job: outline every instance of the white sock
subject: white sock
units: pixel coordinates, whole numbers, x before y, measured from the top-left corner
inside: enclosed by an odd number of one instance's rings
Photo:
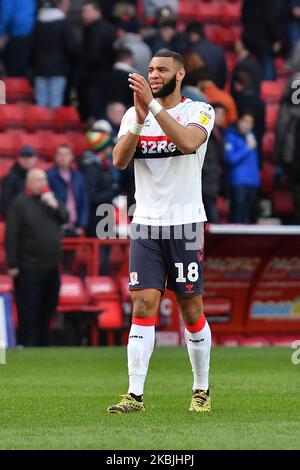
[[[208,323],[206,321],[205,325],[201,331],[196,333],[191,333],[185,328],[185,339],[191,364],[194,377],[193,390],[207,390],[209,387],[209,366],[210,360],[211,338],[211,331]]]
[[[132,393],[136,395],[143,395],[144,385],[148,369],[149,361],[154,348],[155,332],[155,326],[143,326],[132,324],[129,336],[127,349],[128,363],[129,385],[128,393]]]

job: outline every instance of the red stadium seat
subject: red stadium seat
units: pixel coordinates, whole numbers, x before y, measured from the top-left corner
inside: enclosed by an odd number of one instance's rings
[[[35,105],[25,105],[25,122],[28,132],[33,132],[40,129],[54,129],[54,124],[53,115],[51,111],[47,107]]]
[[[114,281],[111,277],[107,276],[87,276],[85,279],[86,293],[87,291],[88,301],[94,303],[101,299],[116,299],[118,296],[118,292],[117,287]]]
[[[263,152],[264,156],[271,157],[273,157],[274,153],[275,146],[276,140],[276,135],[273,131],[269,131],[264,134],[263,139],[262,146],[263,144]]]
[[[0,130],[10,129],[25,129],[25,114],[23,105],[13,104],[7,104],[5,105],[0,105]]]
[[[266,106],[266,126],[268,130],[274,130],[276,126],[278,119],[279,115],[280,107],[278,104],[272,103],[268,103]]]
[[[92,303],[98,305],[100,313],[98,320],[98,327],[101,329],[115,329],[123,327],[123,318],[121,306],[116,284],[112,278],[105,276],[88,276],[85,280],[86,289],[89,298]]]
[[[11,292],[12,292],[14,288],[12,279],[10,276],[1,274],[0,277],[0,294]]]
[[[86,296],[83,284],[80,278],[75,276],[69,275],[61,275],[61,284],[59,296],[59,307],[68,307],[71,309],[78,307],[78,308],[85,304]]]
[[[19,133],[16,137],[16,143],[19,151],[23,146],[30,146],[34,148],[37,152],[38,156],[42,158],[45,158],[47,154],[46,151],[46,146],[47,142],[43,137],[43,136],[39,134]]]
[[[54,115],[54,121],[58,132],[64,132],[69,129],[70,130],[75,130],[82,129],[82,125],[78,111],[72,106],[66,107],[61,107],[53,109]]]
[[[6,88],[6,102],[8,103],[25,102],[29,103],[33,101],[33,91],[31,86],[27,79],[24,78],[6,77],[2,80],[4,80]]]
[[[275,179],[276,167],[273,165],[267,162],[265,162],[262,167],[261,174],[261,180],[263,192],[269,196],[272,192],[274,187]]]
[[[289,191],[281,189],[276,189],[273,193],[272,195],[273,209],[275,215],[278,216],[289,216],[293,214],[294,210],[294,201],[292,195]]]
[[[6,133],[1,133],[0,131],[0,158],[3,157],[15,157],[19,149],[19,145],[16,141],[16,135],[13,133],[8,132]]]
[[[68,138],[68,139],[71,144],[75,154],[78,157],[82,155],[85,151],[90,149],[90,144],[88,140],[87,139],[85,134],[81,132],[66,132],[66,134],[65,134]]]
[[[51,133],[47,136],[49,137],[44,141],[46,158],[52,161],[53,161],[54,154],[56,150],[59,146],[64,144],[69,145],[72,149],[73,151],[73,144],[70,140],[69,136],[66,134],[55,134]]]
[[[262,100],[270,102],[279,102],[281,98],[285,88],[285,82],[283,81],[262,81],[261,86],[261,96]]]
[[[227,52],[225,56],[226,64],[229,72],[231,73],[233,70],[236,64],[237,60],[236,54],[232,52]]]
[[[0,182],[5,177],[10,170],[13,165],[14,165],[15,161],[14,159],[10,158],[1,158],[0,165]]]
[[[232,3],[228,2],[222,3],[221,14],[221,19],[223,24],[228,25],[232,24],[233,23],[239,23],[241,19],[241,3],[240,1]]]

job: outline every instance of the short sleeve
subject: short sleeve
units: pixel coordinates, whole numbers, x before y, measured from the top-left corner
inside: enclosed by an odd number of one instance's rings
[[[208,139],[212,130],[214,126],[215,118],[215,113],[213,107],[209,104],[201,102],[193,102],[186,124],[186,126],[190,125],[198,127],[202,129],[206,134]]]
[[[128,131],[132,123],[134,122],[135,118],[135,109],[136,108],[132,107],[127,110],[122,119],[120,127],[118,134],[118,140],[121,136],[122,138]]]

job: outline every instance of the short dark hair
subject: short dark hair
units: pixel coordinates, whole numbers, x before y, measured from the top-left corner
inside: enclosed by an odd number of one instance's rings
[[[205,37],[204,29],[202,24],[198,22],[192,22],[187,25],[186,32],[187,34],[194,33],[198,34],[201,38]]]
[[[71,151],[73,154],[74,152],[72,148],[69,144],[65,143],[62,143],[56,147],[54,154],[56,155],[56,154],[59,150],[59,149],[63,148],[61,149],[67,149]]]
[[[210,81],[212,80],[212,76],[211,72],[209,68],[205,66],[205,67],[198,68],[190,71],[185,78],[185,83],[186,85],[195,86],[200,82],[206,81]]]
[[[184,67],[184,60],[181,54],[178,53],[170,50],[164,50],[164,49],[155,53],[153,57],[162,57],[173,58],[173,60],[177,62],[180,66],[180,67]]]
[[[256,115],[254,110],[250,108],[246,108],[248,109],[242,109],[238,110],[238,118],[239,120],[246,116],[249,116],[253,118],[254,122],[256,121]]]
[[[94,9],[101,11],[102,11],[101,5],[99,1],[95,0],[84,0],[83,5],[83,6],[86,5],[90,4],[93,5]]]
[[[121,48],[116,50],[116,61],[120,61],[128,59],[133,57],[133,54],[131,50],[127,48]]]

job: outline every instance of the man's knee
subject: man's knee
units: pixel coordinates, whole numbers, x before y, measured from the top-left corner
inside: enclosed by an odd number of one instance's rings
[[[132,295],[133,309],[133,317],[147,318],[155,316],[159,306],[160,294],[159,295],[143,293],[136,293],[136,292]]]
[[[193,325],[198,322],[201,317],[203,313],[203,304],[202,297],[203,296],[199,295],[194,297],[186,299],[177,297],[178,302],[180,306],[182,315],[183,321],[189,325]]]

